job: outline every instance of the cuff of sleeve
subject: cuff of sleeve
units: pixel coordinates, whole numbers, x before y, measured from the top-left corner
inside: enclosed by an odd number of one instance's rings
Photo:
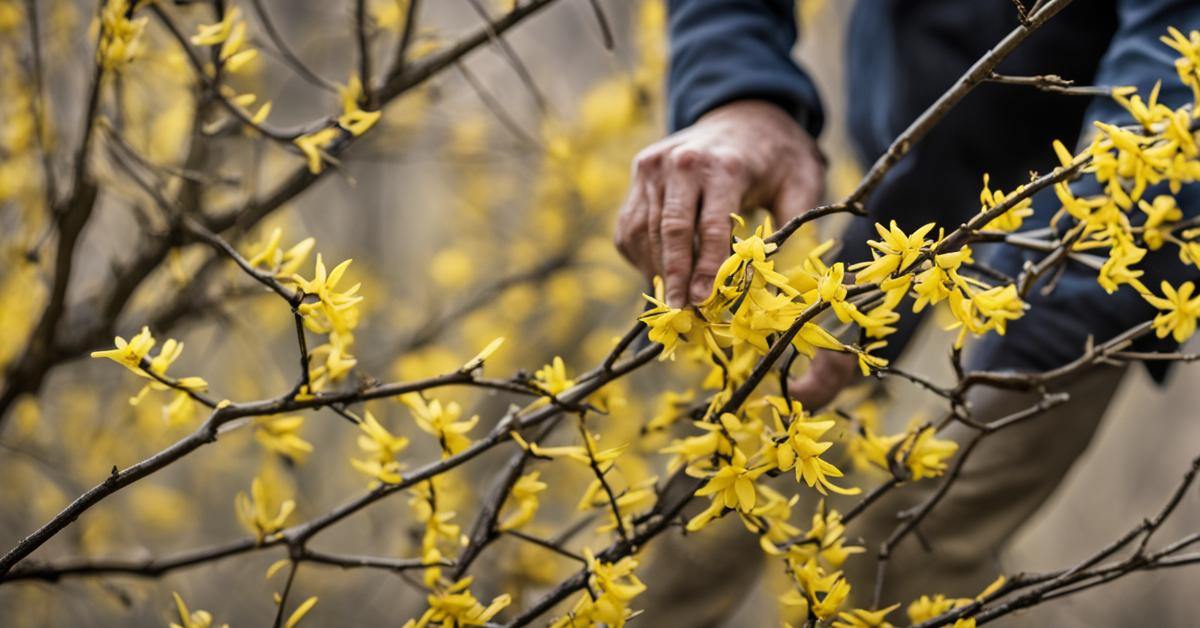
[[[783,75],[767,70],[758,69],[725,76],[714,76],[694,79],[694,85],[686,91],[686,98],[673,99],[669,112],[669,127],[672,132],[692,125],[703,115],[723,105],[740,100],[759,100],[769,102],[777,106],[794,118],[814,138],[819,135],[824,123],[823,111],[815,86],[797,68],[791,76]]]

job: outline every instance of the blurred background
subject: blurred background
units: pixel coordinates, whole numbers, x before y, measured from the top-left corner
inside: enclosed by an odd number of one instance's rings
[[[602,2],[614,42],[611,50],[588,1],[563,0],[391,104],[376,128],[331,166],[334,171],[260,223],[237,233],[237,248],[246,254],[278,227],[286,246],[312,236],[328,265],[353,257],[349,282],[363,282],[363,318],[354,343],[360,378],[409,379],[452,371],[498,335],[509,339],[486,369],[501,377],[563,356],[569,374],[596,365],[640,309],[643,279],[623,265],[610,241],[633,154],[663,133],[664,12],[660,2]],[[358,431],[331,411],[306,413],[301,435],[315,450],[301,461],[262,448],[249,425],[97,506],[33,556],[41,560],[81,557],[145,558],[242,538],[233,497],[264,473],[298,504],[289,524],[315,517],[363,490],[369,481],[350,467]],[[72,360],[53,370],[40,394],[17,401],[0,436],[0,545],[7,549],[110,471],[134,463],[191,431],[201,418],[163,417],[164,397],[130,405],[143,382],[106,361]],[[1128,530],[1159,505],[1196,452],[1200,429],[1191,412],[1200,401],[1192,370],[1179,367],[1164,389],[1134,368],[1093,445],[1066,483],[996,565],[998,573],[1066,568]],[[295,339],[288,307],[200,245],[179,247],[136,291],[118,318],[117,332],[127,338],[150,321],[158,338],[176,337],[186,346],[172,373],[204,376],[216,397],[245,401],[281,394],[295,382]],[[172,615],[171,591],[233,626],[269,624],[281,578],[264,579],[266,567],[284,555],[276,548],[150,579],[122,577],[17,583],[0,587],[0,626],[162,626]],[[29,104],[20,69],[28,49],[23,2],[0,2],[0,77],[5,148],[0,155],[0,366],[17,358],[42,308],[49,255],[28,255],[45,249],[46,209],[36,170],[16,149]],[[140,56],[105,85],[101,114],[133,148],[157,165],[178,165],[187,148],[195,102],[190,70],[175,41],[151,18]],[[86,304],[158,227],[152,199],[120,170],[117,140],[100,131],[89,162],[102,186],[100,201],[78,249],[69,300]],[[1102,626],[1192,626],[1200,612],[1194,568],[1139,575],[1037,608],[1013,621],[1017,625]],[[39,1],[51,148],[64,159],[77,143],[96,31],[93,2]],[[292,600],[320,597],[304,625],[398,624],[424,610],[419,576],[305,564],[298,574]],[[838,198],[859,180],[845,140],[842,101],[842,33],[852,3],[806,0],[797,7],[805,27],[798,54],[821,88],[829,122],[821,144],[832,162],[828,194]],[[295,152],[233,130],[214,115],[207,129],[202,206],[217,212],[268,190],[304,162]],[[356,70],[351,4],[261,1],[275,26],[308,68],[329,83],[343,85]],[[303,80],[279,55],[248,2],[241,8],[259,57],[229,83],[274,104],[268,120],[282,128],[340,111],[337,91]],[[421,532],[408,499],[397,494],[325,532],[313,544],[321,551],[414,557]],[[481,598],[508,591],[518,607],[576,569],[571,562],[526,544],[500,541],[479,562]],[[669,376],[659,364],[618,385],[603,430],[605,447],[630,440],[661,409],[672,382],[697,376],[679,363]],[[476,4],[457,1],[424,3],[412,55],[425,56],[481,26]],[[465,529],[476,513],[472,501],[506,453],[465,465],[439,486],[439,502]],[[534,530],[551,535],[576,521],[575,502],[591,478],[585,470],[559,468]],[[383,399],[366,405],[389,429],[409,436],[412,467],[438,456],[437,443],[415,428],[402,404]],[[403,30],[404,1],[371,0],[372,51],[383,65]],[[898,382],[887,382],[885,420],[898,430],[937,400]],[[928,328],[906,360],[910,369],[950,379],[944,333]],[[448,389],[436,395],[481,416],[481,435],[515,398]],[[630,485],[662,472],[664,435],[643,440],[622,471]],[[728,625],[747,626],[776,621],[769,574]],[[1160,533],[1163,540],[1200,528],[1200,502],[1187,500]],[[212,20],[206,5],[164,5],[185,34]],[[798,248],[837,233],[833,222],[799,238]],[[477,5],[495,16],[512,4],[503,0]]]

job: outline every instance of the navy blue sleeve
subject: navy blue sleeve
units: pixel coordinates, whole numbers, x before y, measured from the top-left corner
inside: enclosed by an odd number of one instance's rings
[[[1031,292],[1031,311],[1014,325],[1000,355],[992,355],[995,365],[1017,368],[1051,368],[1078,356],[1089,335],[1102,342],[1153,316],[1155,311],[1131,286],[1123,286],[1109,296],[1097,284],[1095,271],[1071,264],[1051,295],[1040,296],[1036,287]],[[1124,0],[1119,3],[1119,27],[1097,71],[1096,84],[1108,86],[1136,85],[1145,99],[1157,81],[1162,83],[1159,101],[1174,109],[1192,101],[1192,91],[1180,82],[1173,63],[1178,54],[1159,40],[1171,25],[1186,33],[1200,28],[1200,4],[1194,0]],[[1174,284],[1200,278],[1197,268],[1180,263],[1175,246],[1169,244],[1148,254],[1139,267],[1146,272],[1141,281],[1157,294],[1162,279]],[[1084,121],[1089,126],[1096,120],[1117,124],[1133,123],[1128,113],[1110,98],[1098,98],[1088,109]],[[1200,183],[1185,184],[1175,197],[1186,218],[1200,215]],[[1060,207],[1056,197],[1048,190],[1035,197],[1036,221],[1025,228],[1037,228]],[[998,252],[998,262],[1008,272],[1017,272],[1023,262],[1031,257],[1006,248]],[[1102,194],[1099,184],[1086,176],[1072,187],[1077,197]],[[1173,344],[1168,337],[1165,342],[1150,339],[1142,343],[1141,350],[1172,350]],[[1148,188],[1142,197],[1148,202],[1159,194],[1171,194],[1165,184]],[[1163,377],[1167,363],[1146,363],[1157,380]],[[1143,221],[1139,211],[1129,214],[1135,225]]]
[[[1192,30],[1200,29],[1200,4],[1192,0],[1121,0],[1118,4],[1118,29],[1098,68],[1095,84],[1109,86],[1137,86],[1144,99],[1156,83],[1162,81],[1160,101],[1173,108],[1191,102],[1191,91],[1180,82],[1174,66],[1178,53],[1160,41],[1160,37],[1167,36],[1169,27],[1174,27],[1186,34]],[[1110,98],[1098,98],[1088,110],[1085,120],[1089,126],[1094,119],[1118,124],[1132,122],[1127,112]]]
[[[791,58],[791,51],[797,39],[793,0],[670,0],[668,4],[669,18],[670,62],[668,74],[668,126],[673,131],[689,126],[710,110],[735,100],[756,99],[772,102],[794,116],[815,138],[823,125],[823,115],[818,94],[812,82]]]

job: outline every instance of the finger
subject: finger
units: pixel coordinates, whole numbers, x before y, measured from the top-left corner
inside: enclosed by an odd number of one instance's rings
[[[781,184],[779,193],[772,208],[779,226],[817,206],[824,194],[823,167],[814,159],[806,160]]]
[[[636,182],[631,187],[625,203],[620,211],[617,222],[616,245],[623,256],[649,280],[655,273],[649,254],[648,227],[648,209],[643,186]]]
[[[663,244],[661,226],[663,215],[664,186],[660,178],[656,177],[645,181],[642,185],[642,193],[645,199],[647,210],[647,224],[646,233],[648,263],[651,269],[651,276],[664,276],[663,262]]]
[[[662,259],[666,299],[670,307],[683,307],[687,302],[689,282],[691,278],[697,214],[703,176],[701,168],[701,153],[687,149],[677,149],[670,154],[666,170],[661,219]]]
[[[801,403],[807,410],[816,411],[830,403],[845,388],[854,380],[855,356],[848,354],[821,350],[812,361],[808,370],[800,377],[792,379],[789,384],[789,392],[793,398]]]
[[[701,208],[697,226],[699,244],[697,257],[690,284],[690,301],[696,305],[705,300],[711,292],[716,273],[730,252],[731,226],[730,215],[739,211],[749,184],[738,167],[732,162],[714,168],[711,175],[704,185]]]

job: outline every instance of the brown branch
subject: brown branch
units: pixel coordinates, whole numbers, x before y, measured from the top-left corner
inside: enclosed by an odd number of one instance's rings
[[[543,112],[547,110],[547,100],[536,83],[531,72],[516,52],[509,44],[502,34],[491,26],[492,21],[487,11],[479,0],[467,0],[474,11],[485,23],[485,30],[490,41],[514,71],[522,83],[531,94],[539,111]]]
[[[458,554],[452,578],[456,581],[462,578],[471,565],[487,546],[499,536],[497,525],[501,510],[511,491],[522,473],[531,453],[522,447],[510,457],[503,470],[499,473],[487,498],[484,502],[470,528],[468,545]],[[558,426],[558,419],[548,421],[529,442],[536,443],[547,437]]]
[[[401,73],[405,69],[407,53],[415,37],[419,14],[421,0],[408,0],[407,8],[401,34],[396,46],[391,67],[387,75],[389,79]]]
[[[280,593],[276,600],[277,609],[272,624],[274,628],[280,628],[283,624],[284,616],[287,600],[292,589],[295,578],[300,562],[293,560],[290,565],[287,578],[282,593]]]
[[[60,364],[79,357],[107,341],[113,334],[116,318],[139,286],[162,262],[173,248],[186,243],[181,233],[172,232],[142,248],[129,260],[117,268],[113,279],[105,290],[84,300],[88,303],[100,303],[100,308],[89,307],[78,324],[72,324],[73,336],[63,340],[52,338],[50,334],[63,312],[43,316],[34,340],[20,357],[9,365],[0,394],[0,427],[13,403],[23,394],[37,391],[49,371]],[[206,227],[217,234],[234,228],[248,229],[306,190],[329,170],[314,176],[304,165],[296,169],[267,194],[204,221]],[[377,96],[384,105],[436,75],[488,41],[488,29],[480,29],[447,48],[395,73],[378,89]],[[87,207],[87,212],[69,212],[60,224],[71,227],[65,233],[74,235],[68,239],[60,238],[60,254],[71,248],[95,201],[95,186],[85,179],[84,184],[74,186],[73,202],[67,203],[66,207]],[[489,31],[502,34],[557,0],[531,0],[493,23]],[[342,138],[326,150],[335,157],[350,145],[350,138]],[[189,157],[189,165],[198,154],[196,140],[199,136],[199,126],[193,123],[193,149]],[[186,192],[185,211],[200,198],[194,189]],[[99,80],[93,82],[93,101],[98,102]],[[61,281],[61,294],[65,297],[66,278]],[[69,277],[69,264],[65,271],[55,276]],[[174,35],[178,41],[184,36],[176,29]],[[417,0],[412,1],[409,12],[414,12]],[[162,11],[157,5],[150,5],[151,11]],[[175,24],[168,19],[165,23],[170,28]],[[198,106],[197,115],[206,109]],[[47,307],[56,303],[52,297]]]
[[[329,125],[330,119],[326,118],[310,123],[285,129],[276,128],[261,122],[255,122],[250,113],[234,103],[222,92],[218,77],[209,74],[205,64],[193,50],[187,38],[167,12],[159,4],[149,4],[148,8],[176,41],[190,63],[199,81],[206,89],[210,97],[219,104],[241,124],[275,141],[289,150],[297,150],[292,143],[293,140],[311,131]]]
[[[1044,92],[1065,95],[1096,97],[1106,97],[1111,95],[1112,89],[1107,87],[1097,86],[1075,86],[1072,81],[1053,74],[1032,76],[1011,76],[992,72],[985,80],[989,82],[1032,87]]]
[[[320,76],[311,70],[294,52],[281,36],[267,12],[262,0],[251,0],[251,5],[263,28],[276,50],[285,62],[303,79],[315,86],[335,94],[339,91],[339,86],[331,81]]]
[[[355,0],[354,19],[355,17],[354,29],[358,58],[358,72],[362,88],[362,100],[360,104],[368,108],[374,108],[371,54],[369,37],[367,30],[366,0]]]
[[[300,555],[300,560],[316,564],[334,566],[344,569],[359,568],[370,568],[393,572],[400,572],[437,566],[450,567],[454,565],[453,561],[443,560],[430,562],[420,558],[393,558],[370,556],[335,554],[306,549]]]
[[[52,156],[46,144],[47,136],[46,121],[50,115],[46,106],[43,61],[40,32],[40,23],[36,0],[25,0],[25,13],[27,17],[31,49],[31,79],[33,96],[32,103],[35,139],[41,158],[47,208],[53,211],[58,197],[57,183]]]
[[[508,132],[523,144],[530,148],[541,148],[540,142],[523,129],[517,121],[508,113],[500,102],[492,95],[478,78],[463,63],[459,62],[454,65],[468,85],[486,107]]]
[[[563,548],[560,544],[544,539],[539,538],[516,530],[506,530],[504,533],[513,537],[541,547],[568,558],[586,564],[586,559],[581,556]]]
[[[0,582],[9,582],[25,580],[39,580],[53,582],[65,577],[123,575],[136,577],[155,578],[176,570],[183,569],[254,551],[260,548],[253,537],[224,544],[182,552],[164,557],[141,560],[75,560],[58,563],[39,563],[34,561],[13,570],[3,577]]]
[[[1159,529],[1192,485],[1200,468],[1200,456],[1192,460],[1188,470],[1165,504],[1154,517],[1144,520],[1120,538],[1102,548],[1070,569],[1042,575],[1019,575],[1011,579],[992,596],[948,612],[931,620],[918,624],[916,628],[932,628],[953,623],[960,618],[973,616],[979,625],[1021,609],[1028,608],[1048,599],[1081,591],[1135,572],[1154,569],[1160,566],[1169,567],[1190,563],[1194,557],[1182,556],[1176,561],[1161,562],[1200,540],[1200,534],[1190,535],[1154,553],[1146,554],[1144,541],[1128,558],[1111,565],[1092,568],[1140,538],[1146,539]],[[1027,587],[1031,590],[1008,600],[1000,599]]]

